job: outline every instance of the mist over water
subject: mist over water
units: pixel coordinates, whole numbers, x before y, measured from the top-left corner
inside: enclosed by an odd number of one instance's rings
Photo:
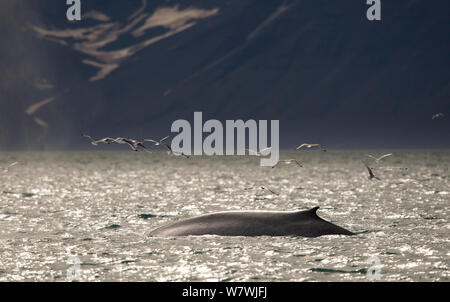
[[[121,281],[367,281],[366,273],[370,266],[369,257],[376,255],[381,261],[380,281],[449,281],[449,221],[450,180],[449,176],[450,150],[423,151],[413,150],[394,151],[394,155],[377,164],[364,156],[368,151],[312,151],[296,152],[282,151],[280,159],[295,158],[304,165],[280,165],[275,168],[259,166],[260,158],[233,156],[181,158],[161,152],[150,154],[143,152],[0,152],[0,168],[14,161],[20,162],[6,173],[0,172],[0,281],[66,281],[71,255],[80,258],[80,280]],[[159,238],[146,236],[150,230],[170,222],[200,214],[228,210],[305,210],[319,205],[318,216],[359,234],[355,236],[324,236],[316,238],[286,237],[236,237],[202,236],[171,238]],[[362,159],[368,162],[381,181],[369,180]],[[265,186],[281,195],[277,196],[256,187]],[[375,155],[384,154],[383,149],[369,152]]]

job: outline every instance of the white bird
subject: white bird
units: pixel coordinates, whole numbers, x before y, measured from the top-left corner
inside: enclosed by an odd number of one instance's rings
[[[157,146],[162,145],[166,145],[168,144],[163,144],[163,141],[169,138],[169,136],[167,136],[163,138],[158,141],[150,139],[144,139],[144,141],[149,141],[154,143],[156,147]]]
[[[251,155],[258,156],[263,156],[267,155],[263,153],[266,153],[264,152],[271,149],[273,147],[267,147],[269,148],[265,148],[259,151],[260,152],[250,149],[244,149],[250,152],[248,153],[254,153]]]
[[[291,163],[296,163],[299,167],[303,167],[297,160],[293,159],[288,159],[284,160],[279,160],[276,164],[271,167],[274,168],[280,163],[290,164]]]
[[[81,134],[82,136],[88,138],[91,142],[91,144],[96,146],[98,145],[95,139],[94,139],[90,136],[86,134]]]
[[[387,157],[393,155],[393,153],[387,153],[389,154],[385,154],[377,158],[372,155],[368,154],[365,155],[373,159],[377,162],[378,162],[382,159]]]
[[[136,152],[137,151],[137,147],[141,147],[143,149],[147,152],[151,153],[150,149],[145,146],[143,142],[139,141],[134,139],[128,138],[129,141],[133,143],[135,148],[136,148]]]
[[[168,150],[168,154],[172,154],[181,155],[185,157],[185,158],[189,158],[190,157],[182,152],[177,152],[173,151],[170,145],[166,143],[162,142],[165,140],[169,138],[171,136],[167,136],[157,141],[158,140],[148,139],[144,139],[144,141],[149,141],[154,143],[156,147],[157,146],[163,146],[167,148]]]
[[[248,190],[257,189],[265,190],[275,195],[279,196],[279,194],[272,190],[264,186],[260,186],[256,187],[248,187],[244,188],[244,190]]]
[[[264,186],[261,186],[260,189],[269,191],[271,193],[275,195],[279,196],[279,194],[268,188]]]
[[[314,147],[318,147],[319,148],[323,151],[325,152],[328,151],[319,144],[312,144],[304,143],[302,144],[297,147],[296,146],[296,150],[298,150],[304,147],[309,149]]]
[[[168,149],[168,153],[173,153],[171,148],[169,144],[162,142],[165,140],[169,138],[169,136],[167,136],[157,141],[158,140],[148,139],[144,139],[144,141],[148,141],[153,142],[155,146],[164,146]],[[183,153],[182,155],[184,155]]]
[[[118,138],[114,139],[114,142],[121,144],[128,144],[132,150],[137,152],[139,150],[136,148],[140,147],[146,151],[151,153],[150,149],[145,146],[142,142],[134,139],[121,137],[116,137]]]
[[[91,140],[91,144],[95,146],[98,146],[99,143],[110,144],[110,142],[114,142],[115,140],[115,139],[108,137],[101,139],[96,140],[91,137],[91,136],[84,134],[82,134],[82,136],[90,139]]]
[[[113,141],[119,144],[128,144],[133,151],[138,151],[134,142],[130,139],[121,137],[118,137]]]
[[[432,116],[432,120],[434,120],[438,118],[446,116],[442,113],[438,113],[433,115]]]
[[[14,162],[10,164],[6,167],[4,169],[3,167],[3,172],[6,173],[10,170],[8,169],[18,164],[20,162]]]

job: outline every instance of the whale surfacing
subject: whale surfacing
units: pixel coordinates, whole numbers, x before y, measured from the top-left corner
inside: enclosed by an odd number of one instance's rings
[[[355,235],[354,233],[320,218],[316,213],[319,207],[315,207],[309,210],[303,211],[236,211],[220,212],[198,216],[178,221],[156,229],[150,232],[149,236],[178,236],[201,235],[240,236],[289,236],[316,237],[324,235]]]

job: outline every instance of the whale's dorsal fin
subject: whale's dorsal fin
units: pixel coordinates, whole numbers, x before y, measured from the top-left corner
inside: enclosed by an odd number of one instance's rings
[[[308,215],[314,218],[319,218],[316,212],[317,212],[317,210],[321,207],[317,206],[307,211],[305,211],[307,215]]]

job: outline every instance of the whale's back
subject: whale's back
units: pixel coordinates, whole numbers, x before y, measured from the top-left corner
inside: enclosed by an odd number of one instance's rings
[[[353,235],[353,233],[345,229],[324,220],[317,216],[316,212],[319,207],[306,211],[287,212],[273,211],[240,211],[220,212],[198,216],[178,221],[156,229],[149,233],[152,236],[177,236],[200,235],[241,236],[291,236],[314,237],[325,235]]]

